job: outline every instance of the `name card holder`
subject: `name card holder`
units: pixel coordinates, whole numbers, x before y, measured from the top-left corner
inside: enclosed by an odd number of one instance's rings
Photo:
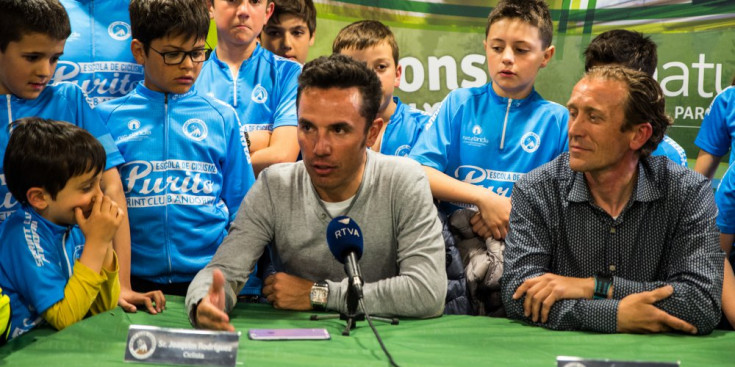
[[[235,367],[240,336],[239,332],[212,331],[183,329],[165,328],[143,325],[132,325],[129,327],[124,360],[128,362],[189,365],[201,365]]]
[[[585,359],[577,357],[561,356],[557,356],[557,367],[634,367],[679,367],[681,362],[658,362],[636,361],[625,361],[602,359],[598,360],[590,359]]]

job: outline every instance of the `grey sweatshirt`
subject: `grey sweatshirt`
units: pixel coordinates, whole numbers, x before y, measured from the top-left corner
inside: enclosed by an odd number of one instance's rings
[[[364,280],[364,300],[370,314],[415,317],[432,317],[442,314],[447,285],[443,239],[427,178],[419,164],[409,159],[384,155],[368,150],[366,164],[361,185],[345,215],[353,219],[361,228],[364,241],[363,256],[359,262]],[[346,313],[346,299],[348,284],[343,265],[332,256],[326,243],[326,227],[332,218],[317,195],[303,162],[273,165],[261,172],[259,178],[246,196],[229,233],[208,265],[196,275],[188,290],[186,304],[189,316],[194,306],[207,294],[212,278],[212,269],[219,268],[225,276],[226,312],[230,311],[236,303],[236,295],[246,282],[257,261],[270,243],[272,254],[272,260],[276,270],[314,281],[326,280],[329,286],[328,309]]]

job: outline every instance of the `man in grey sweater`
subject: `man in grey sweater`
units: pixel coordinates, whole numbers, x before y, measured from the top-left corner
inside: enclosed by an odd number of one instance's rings
[[[265,279],[263,293],[275,308],[295,310],[327,309],[345,313],[348,284],[342,265],[331,254],[326,243],[326,228],[332,218],[342,215],[350,216],[361,227],[364,240],[364,252],[360,262],[365,282],[363,289],[365,306],[371,314],[416,317],[432,317],[442,314],[446,290],[444,245],[427,178],[418,164],[406,158],[384,156],[368,150],[380,133],[383,122],[377,115],[382,94],[378,76],[363,64],[340,54],[317,59],[305,65],[299,80],[298,97],[298,139],[304,161],[274,165],[263,171],[245,199],[228,235],[207,267],[199,272],[189,287],[186,303],[192,324],[200,328],[234,330],[227,315],[236,302],[236,297],[264,250],[269,248],[276,273]]]

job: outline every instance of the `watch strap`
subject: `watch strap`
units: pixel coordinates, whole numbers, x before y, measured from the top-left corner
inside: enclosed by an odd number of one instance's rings
[[[605,274],[597,274],[594,278],[594,299],[607,299],[609,291],[613,281],[612,276]]]

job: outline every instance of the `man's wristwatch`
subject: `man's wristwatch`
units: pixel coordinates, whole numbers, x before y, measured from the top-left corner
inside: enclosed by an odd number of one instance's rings
[[[317,311],[322,311],[326,310],[327,301],[329,292],[328,284],[324,281],[320,281],[313,284],[310,293],[310,303],[313,309]]]
[[[600,273],[595,276],[594,281],[595,279],[594,286],[594,294],[593,299],[607,299],[609,290],[612,285],[613,281],[612,276],[608,274],[604,273]]]

